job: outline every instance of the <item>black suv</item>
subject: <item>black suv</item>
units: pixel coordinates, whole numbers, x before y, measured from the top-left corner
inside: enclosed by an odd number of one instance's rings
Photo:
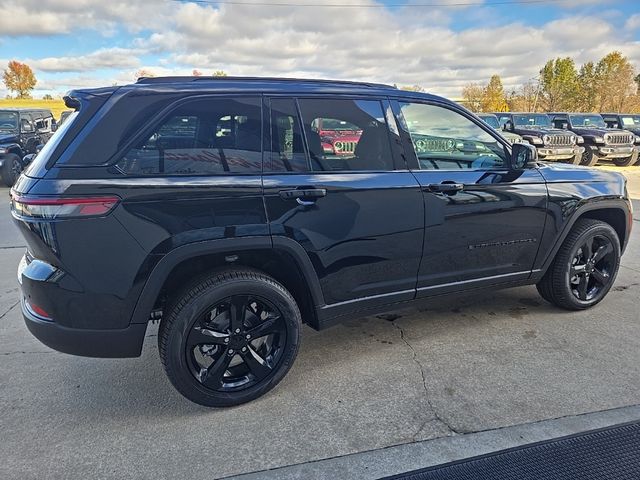
[[[636,136],[635,140],[636,148],[640,149],[640,114],[630,114],[608,113],[601,114],[607,128],[623,130],[631,132]],[[640,158],[639,158],[635,165],[640,165]]]
[[[635,164],[638,159],[638,150],[635,146],[636,135],[629,131],[608,128],[601,115],[592,113],[550,113],[554,127],[565,130],[570,130],[583,138],[585,147],[581,164],[589,166],[595,165],[600,160],[610,160],[619,166],[627,166]]]
[[[35,154],[39,145],[46,143],[56,129],[56,123],[50,110],[32,109],[10,108],[12,109],[0,109],[0,177],[3,183],[11,187],[29,161],[33,158],[30,154]]]
[[[495,112],[504,130],[521,136],[532,145],[536,147],[539,158],[543,160],[557,160],[572,164],[580,164],[584,153],[583,140],[580,136],[566,130],[553,128],[550,117],[546,114],[537,113]]]
[[[159,353],[171,382],[185,397],[208,406],[226,406],[245,402],[264,394],[283,378],[296,357],[302,323],[319,330],[351,317],[370,315],[418,303],[435,296],[478,289],[536,284],[543,298],[561,307],[580,311],[601,301],[612,286],[631,227],[631,212],[622,174],[537,162],[535,149],[526,144],[511,144],[469,111],[445,99],[374,84],[306,80],[190,77],[141,79],[134,85],[70,92],[64,101],[75,110],[11,189],[12,215],[29,245],[18,271],[22,293],[22,311],[29,330],[46,345],[63,352],[94,357],[139,357],[149,319],[159,319]],[[324,123],[354,125],[361,133],[352,152],[338,156],[323,148],[317,125]]]

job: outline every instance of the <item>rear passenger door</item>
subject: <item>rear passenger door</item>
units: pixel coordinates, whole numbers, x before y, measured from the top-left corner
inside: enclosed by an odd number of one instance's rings
[[[267,100],[270,107],[271,147],[265,156],[264,188],[267,213],[274,242],[283,237],[292,239],[303,247],[309,255],[319,278],[326,306],[323,310],[330,316],[372,305],[412,299],[422,250],[424,217],[424,205],[420,188],[414,176],[407,169],[400,152],[401,145],[390,106],[384,99],[331,97],[290,98],[274,97]]]
[[[424,252],[418,278],[418,297],[488,284],[521,280],[529,277],[542,235],[546,216],[547,190],[543,178],[536,168],[516,170],[510,168],[510,153],[506,145],[496,137],[490,128],[452,105],[401,101],[393,103],[405,140],[415,174],[423,190],[425,209],[425,233]]]

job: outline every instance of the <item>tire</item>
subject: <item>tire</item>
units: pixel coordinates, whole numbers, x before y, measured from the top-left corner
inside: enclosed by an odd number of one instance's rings
[[[601,158],[595,153],[587,146],[584,151],[582,155],[582,159],[581,160],[580,165],[587,166],[595,166]]]
[[[618,158],[613,160],[614,164],[617,166],[621,167],[625,167],[633,165],[638,161],[638,150],[634,149],[634,150],[631,156],[623,158]]]
[[[5,156],[3,164],[0,170],[0,175],[4,184],[9,187],[13,186],[17,180],[22,170],[22,164],[19,156],[14,154],[9,154]]]
[[[541,296],[550,303],[568,310],[582,310],[592,307],[604,299],[614,282],[620,265],[620,243],[616,231],[607,223],[592,219],[579,219],[560,248],[544,276],[536,286]]]
[[[201,405],[212,407],[226,407],[241,404],[258,398],[276,386],[288,372],[297,355],[302,321],[299,309],[292,295],[274,279],[258,271],[246,269],[217,271],[194,282],[175,297],[168,307],[160,325],[158,339],[160,357],[166,373],[173,386],[186,398]],[[260,335],[268,331],[269,335]]]

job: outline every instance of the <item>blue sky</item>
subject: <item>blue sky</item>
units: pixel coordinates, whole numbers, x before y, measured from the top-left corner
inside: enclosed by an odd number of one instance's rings
[[[194,68],[206,74],[220,69],[234,75],[278,75],[369,80],[400,84],[417,84],[435,93],[456,97],[467,82],[485,82],[494,72],[501,75],[507,88],[513,88],[534,78],[544,61],[555,56],[573,56],[578,63],[597,59],[612,50],[621,50],[640,70],[640,0],[519,0],[427,0],[399,1],[345,0],[236,0],[230,4],[165,0],[138,2],[115,0],[4,0],[0,6],[0,68],[12,59],[28,62],[34,69],[39,82],[34,95],[49,93],[59,95],[71,88],[130,83],[138,71],[145,70],[157,74],[190,74]],[[342,3],[353,5],[343,8],[328,6]],[[285,3],[289,6],[260,5],[264,3]],[[430,4],[419,7],[406,4]]]

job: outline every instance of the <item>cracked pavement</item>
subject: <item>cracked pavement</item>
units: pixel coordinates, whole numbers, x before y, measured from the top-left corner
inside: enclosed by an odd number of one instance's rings
[[[150,325],[140,359],[94,359],[74,357],[54,352],[30,336],[20,317],[15,270],[22,252],[21,240],[9,222],[6,206],[0,207],[0,421],[4,441],[0,442],[0,479],[61,478],[177,478],[188,472],[190,477],[219,478],[366,452],[386,452],[391,446],[414,445],[433,439],[461,439],[474,432],[492,431],[515,425],[538,425],[541,421],[640,404],[640,315],[636,301],[640,295],[640,229],[636,228],[613,291],[601,305],[587,312],[564,312],[547,305],[532,287],[439,298],[422,309],[349,321],[323,332],[304,329],[300,354],[290,373],[277,388],[256,402],[225,410],[211,410],[190,403],[177,394],[166,379],[157,354],[156,325]],[[630,175],[636,220],[640,219],[640,167]],[[263,472],[256,478],[269,478],[275,472]]]

